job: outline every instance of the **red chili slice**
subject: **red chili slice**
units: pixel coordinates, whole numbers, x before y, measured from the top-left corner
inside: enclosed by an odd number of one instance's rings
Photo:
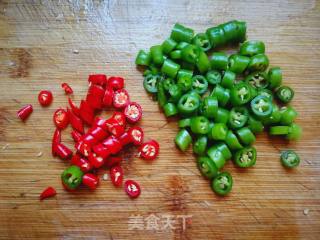
[[[44,200],[44,199],[52,197],[56,195],[57,194],[55,189],[52,187],[48,187],[41,193],[40,198],[40,200]]]
[[[53,99],[53,96],[51,91],[45,90],[41,90],[43,91],[40,91],[38,96],[38,100],[41,106],[48,106],[52,103]]]
[[[101,109],[102,107],[103,99],[105,92],[104,88],[101,86],[95,84],[91,84],[88,90],[88,92],[86,98],[86,102],[94,109]]]
[[[105,161],[105,163],[106,167],[110,168],[121,163],[122,159],[121,157],[115,156],[112,156],[108,157]]]
[[[108,132],[112,134],[112,135],[116,137],[120,137],[125,131],[125,127],[123,125],[119,125],[117,121],[113,118],[109,118],[106,122],[107,128],[108,128]]]
[[[80,106],[80,115],[82,119],[86,124],[91,125],[92,125],[94,118],[94,110],[92,108],[86,101],[82,100]]]
[[[73,93],[73,91],[71,87],[66,83],[62,83],[61,86],[64,90],[66,92],[64,93],[68,95]]]
[[[111,87],[107,86],[105,90],[105,91],[103,99],[103,106],[106,107],[111,107],[113,102],[114,91],[113,90]]]
[[[95,175],[90,173],[86,173],[86,175],[85,173],[82,179],[82,183],[86,186],[90,188],[91,190],[95,190],[99,184],[99,178]]]
[[[103,129],[104,131],[108,131],[108,128],[106,122],[108,121],[105,119],[100,118],[102,117],[97,117],[94,119],[93,126],[94,127],[99,127]]]
[[[52,155],[55,156],[56,156],[56,150],[57,146],[61,141],[61,131],[57,128],[56,127],[54,134],[53,133],[52,144]]]
[[[122,185],[123,181],[123,171],[122,167],[118,165],[119,166],[115,166],[110,169],[110,174],[111,180],[114,186],[118,187]]]
[[[83,134],[82,141],[92,147],[93,146],[97,144],[98,142],[99,141],[90,134],[88,133],[84,135]]]
[[[30,115],[33,111],[33,108],[31,104],[29,104],[23,107],[17,112],[17,116],[23,121],[25,121]]]
[[[94,168],[100,168],[103,164],[104,166],[104,162],[105,162],[103,157],[99,156],[95,153],[93,153],[91,152],[88,158],[90,163],[91,163]]]
[[[114,113],[111,118],[115,120],[119,125],[124,126],[126,125],[126,117],[124,113],[120,112],[114,112]]]
[[[76,116],[80,117],[80,110],[75,104],[70,97],[69,99],[68,97],[68,101],[72,111]]]
[[[88,130],[88,134],[89,132],[98,142],[103,140],[109,136],[108,132],[107,132],[100,127],[96,126],[93,126],[92,128]]]
[[[97,154],[97,155],[102,157],[103,158],[107,158],[111,153],[109,149],[102,144],[98,144],[94,146],[92,150],[93,150],[93,152]]]
[[[110,151],[111,154],[117,154],[122,148],[122,146],[119,140],[113,136],[111,136],[109,137],[101,143]]]
[[[147,160],[153,160],[158,156],[159,152],[159,145],[155,140],[151,140],[151,141],[144,143],[139,147],[139,156]]]
[[[82,121],[79,117],[74,114],[74,112],[69,109],[67,109],[70,123],[73,129],[77,131],[81,134],[85,133],[84,132],[84,126]]]
[[[76,141],[76,143],[79,142],[82,138],[82,137],[81,133],[77,132],[79,131],[73,130],[71,133],[71,135],[75,143]]]
[[[120,108],[118,109],[124,108],[129,104],[130,100],[130,98],[128,92],[124,89],[120,89],[114,92],[113,101],[113,106],[116,108]]]
[[[82,141],[78,142],[75,145],[76,150],[83,155],[83,156],[88,157],[91,152],[91,148],[90,145]]]
[[[68,147],[61,143],[58,143],[56,146],[55,151],[57,156],[64,160],[67,159],[71,158],[73,154],[72,150],[68,148]]]
[[[124,88],[124,78],[116,76],[112,76],[111,78],[110,76],[107,82],[108,86],[115,90],[121,89]]]
[[[103,86],[107,83],[107,76],[104,74],[91,74],[93,75],[89,75],[88,82],[93,84],[97,84]]]
[[[144,133],[142,129],[143,128],[141,128],[137,126],[133,127],[128,130],[128,133],[131,137],[134,145],[141,145],[143,142],[144,137]]]
[[[119,138],[120,143],[121,141],[122,146],[124,146],[131,143],[133,140],[131,136],[128,132],[124,132]]]
[[[126,180],[125,183],[125,190],[128,195],[132,198],[136,198],[141,194],[141,190],[139,185],[136,181],[132,180]]]
[[[78,154],[77,154],[73,155],[73,156],[71,160],[71,164],[74,165],[78,166],[84,173],[91,171],[93,167],[92,166],[92,165],[87,159],[83,158]]]
[[[130,102],[125,108],[124,113],[128,121],[128,122],[132,123],[136,123],[137,122],[141,119],[142,115],[142,110],[141,106],[138,103],[134,102]]]
[[[67,111],[61,108],[60,108],[55,111],[53,116],[53,120],[57,128],[62,129],[66,128],[68,126],[69,122],[69,117]]]

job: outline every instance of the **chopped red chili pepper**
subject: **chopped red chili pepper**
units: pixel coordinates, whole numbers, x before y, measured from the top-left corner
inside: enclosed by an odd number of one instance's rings
[[[109,118],[111,119],[108,119],[106,125],[107,123],[108,131],[108,132],[112,134],[112,135],[116,137],[120,137],[125,131],[125,127],[123,125],[119,125],[117,121],[113,118]]]
[[[85,186],[89,187],[91,190],[95,190],[99,184],[99,179],[96,175],[89,173],[87,173],[83,175],[82,182]]]
[[[58,143],[55,148],[55,151],[56,155],[62,159],[67,159],[71,158],[73,154],[72,150],[63,144],[62,143]]]
[[[75,104],[70,97],[69,99],[68,97],[68,101],[72,111],[76,116],[80,117],[80,110]]]
[[[126,193],[130,196],[129,197],[133,198],[137,198],[141,193],[141,189],[139,185],[136,181],[132,180],[126,180],[125,183],[125,189]]]
[[[88,90],[88,92],[86,98],[86,102],[94,109],[101,109],[102,107],[103,99],[105,91],[103,87],[95,84],[91,84]]]
[[[129,104],[130,100],[130,98],[128,92],[124,89],[120,89],[114,92],[113,101],[113,106],[116,108],[120,108],[118,109],[124,108]]]
[[[76,143],[75,146],[76,150],[83,155],[83,156],[88,157],[91,152],[91,148],[90,145],[82,141],[80,141]]]
[[[77,116],[76,117],[76,113],[75,115],[74,112],[69,109],[67,109],[70,123],[73,129],[77,131],[81,134],[85,133],[84,132],[84,128],[82,120]]]
[[[81,171],[85,173],[91,171],[93,167],[91,163],[86,159],[81,157],[79,154],[75,154],[75,156],[74,154],[71,160],[71,164],[74,165],[78,166],[81,170]]]
[[[72,139],[73,137],[74,142],[79,142],[82,138],[81,132],[80,134],[78,131],[74,130],[71,132]]]
[[[119,138],[119,142],[120,141],[122,146],[124,146],[131,143],[133,140],[131,136],[128,132],[124,132]]]
[[[93,126],[92,128],[88,130],[88,133],[94,137],[98,142],[103,140],[104,139],[109,136],[108,132],[107,132],[102,128],[97,126]]]
[[[48,187],[41,193],[40,198],[40,200],[44,200],[44,199],[52,197],[56,195],[57,194],[55,189],[52,187]]]
[[[91,163],[94,168],[100,168],[103,164],[104,166],[104,162],[105,162],[103,157],[99,156],[95,153],[91,152],[88,158],[90,163]]]
[[[143,142],[144,137],[144,133],[142,129],[143,128],[141,128],[137,126],[133,127],[128,130],[128,133],[131,137],[134,145],[141,145]]]
[[[113,89],[111,87],[107,86],[105,90],[104,96],[103,99],[103,106],[106,107],[111,107],[113,103],[113,99],[114,93]]]
[[[25,121],[30,115],[33,111],[33,108],[31,104],[29,104],[25,106],[20,109],[17,113],[18,117],[23,121]]]
[[[107,76],[104,74],[91,74],[93,75],[89,75],[88,82],[92,84],[97,84],[103,86],[107,83]]]
[[[111,154],[117,154],[122,148],[121,142],[115,137],[113,136],[111,136],[109,137],[101,143],[110,151]]]
[[[83,134],[82,141],[92,147],[93,146],[97,144],[98,142],[99,141],[90,134],[91,133],[86,133],[84,136]]]
[[[101,158],[105,158],[108,157],[111,153],[109,149],[102,144],[98,144],[94,146],[92,150],[93,150],[93,152],[97,154],[97,155],[103,157]]]
[[[113,166],[120,164],[122,160],[122,158],[117,156],[112,156],[108,157],[105,161],[105,166],[109,168],[111,168]]]
[[[142,115],[142,110],[141,106],[138,103],[134,102],[130,102],[125,108],[124,113],[128,121],[128,122],[132,123],[136,123],[137,122],[141,119]]]
[[[108,86],[115,90],[121,89],[124,88],[124,78],[115,76],[112,76],[111,78],[110,76],[107,82]]]
[[[126,125],[126,115],[125,117],[124,113],[120,112],[114,112],[114,113],[111,118],[113,118],[119,125],[124,126]]]
[[[154,160],[157,156],[159,152],[159,145],[155,140],[151,140],[151,141],[144,143],[140,146],[139,151],[139,156],[147,160]]]
[[[53,99],[53,96],[51,91],[45,90],[41,90],[43,91],[40,91],[38,96],[38,100],[41,106],[48,106],[52,103]]]
[[[118,165],[113,167],[110,170],[110,174],[111,180],[114,186],[118,187],[122,185],[123,179],[123,170],[121,166]]]
[[[80,106],[80,116],[85,123],[89,125],[92,125],[94,118],[94,111],[91,107],[86,101],[82,100]]]
[[[60,108],[55,111],[53,116],[53,120],[57,128],[62,129],[66,128],[68,126],[69,122],[69,114],[64,109]]]
[[[102,117],[96,117],[93,123],[93,127],[101,127],[104,131],[108,131],[108,128],[106,122],[108,121],[105,119],[100,118]]]
[[[57,128],[56,127],[54,134],[53,133],[52,144],[52,155],[55,156],[56,156],[56,150],[57,146],[61,141],[61,131]]]
[[[62,83],[61,86],[64,90],[66,92],[64,93],[68,95],[73,93],[73,91],[71,87],[66,83]]]

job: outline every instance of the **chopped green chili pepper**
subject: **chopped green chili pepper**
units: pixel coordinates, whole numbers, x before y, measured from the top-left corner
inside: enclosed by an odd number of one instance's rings
[[[282,72],[280,68],[281,67],[274,67],[269,69],[268,74],[269,87],[270,89],[274,89],[278,87],[282,84]]]
[[[176,63],[169,59],[165,59],[161,69],[161,72],[172,78],[175,78],[180,68],[180,65]]]
[[[252,100],[250,104],[252,112],[259,118],[267,117],[271,115],[272,113],[273,107],[272,102],[268,97],[260,95],[258,95]]]
[[[196,140],[193,145],[193,152],[198,155],[204,155],[206,152],[207,145],[208,141],[207,137],[205,135],[203,136],[199,136]]]
[[[67,189],[72,190],[76,189],[82,182],[82,178],[84,174],[78,166],[76,166],[72,165],[63,171],[61,175],[61,179],[64,185]]]
[[[158,75],[149,74],[145,76],[144,79],[143,85],[146,91],[150,93],[157,93],[157,85],[160,80],[160,76]]]
[[[247,69],[249,72],[260,71],[265,71],[269,65],[269,61],[268,57],[264,54],[258,54],[253,56],[252,56],[248,65]]]
[[[181,50],[185,47],[189,45],[189,43],[185,42],[179,42],[176,47],[175,49],[180,50]]]
[[[233,20],[226,23],[219,25],[223,30],[224,32],[224,37],[226,42],[231,43],[242,42],[245,40],[246,36],[246,23],[244,22],[240,22],[236,20]]]
[[[216,97],[220,105],[223,106],[227,105],[228,101],[229,103],[230,95],[230,90],[228,89],[226,89],[219,85],[216,85],[216,86],[211,93],[210,96]]]
[[[201,48],[203,51],[207,51],[211,49],[211,44],[208,37],[206,33],[200,33],[196,34],[192,40],[192,43],[197,46]]]
[[[205,77],[201,75],[196,75],[192,77],[192,89],[196,92],[201,95],[205,93],[207,91],[208,87],[208,83]]]
[[[228,69],[233,72],[237,74],[239,74],[243,73],[246,69],[250,61],[250,58],[245,56],[243,56],[236,54],[234,54],[230,56],[228,62]]]
[[[291,140],[299,140],[301,138],[302,132],[302,128],[297,124],[294,123],[289,126],[289,131],[286,137],[286,139]]]
[[[196,134],[207,134],[209,129],[209,121],[206,117],[202,116],[196,116],[192,118],[191,119],[191,131]]]
[[[221,151],[222,154],[225,159],[227,160],[231,159],[232,155],[231,151],[230,150],[226,144],[224,143],[219,143],[213,146],[218,150]]]
[[[164,61],[164,56],[162,50],[162,46],[160,45],[155,45],[150,48],[150,52],[153,63],[157,65],[162,65]]]
[[[230,130],[229,130],[226,137],[225,141],[228,146],[231,150],[235,150],[242,149],[243,147],[240,143],[236,135]]]
[[[223,29],[220,27],[213,27],[206,30],[206,33],[212,46],[212,48],[215,48],[224,45],[226,42],[226,38],[225,38]]]
[[[221,151],[214,146],[213,146],[208,149],[207,153],[209,157],[214,163],[217,168],[220,169],[225,165],[226,161],[226,160],[223,155]]]
[[[211,179],[218,175],[218,169],[215,164],[210,158],[201,156],[197,159],[198,167],[203,176],[209,179]]]
[[[230,112],[228,124],[231,129],[237,129],[242,127],[247,123],[248,119],[249,113],[246,107],[239,106],[237,107],[233,107]]]
[[[211,55],[210,60],[210,64],[212,69],[219,70],[227,70],[228,64],[228,57],[226,53],[220,52],[215,52]]]
[[[217,175],[212,182],[211,186],[214,192],[219,195],[222,196],[226,195],[232,190],[233,182],[232,176],[227,172],[222,172]]]
[[[160,69],[156,66],[154,64],[150,64],[149,67],[149,68],[151,72],[151,74],[154,74],[155,75],[160,73]]]
[[[176,115],[178,112],[178,110],[175,104],[173,103],[166,103],[163,108],[165,116],[168,117]]]
[[[176,136],[175,141],[176,144],[179,148],[183,152],[187,150],[192,141],[192,139],[189,133],[186,129],[181,129]]]
[[[190,127],[191,123],[191,119],[189,118],[184,118],[186,119],[182,119],[178,121],[178,125],[180,129],[181,128]]]
[[[271,127],[269,132],[271,136],[272,135],[287,135],[289,132],[290,127],[288,126],[274,126],[272,127]]]
[[[202,50],[201,51],[199,55],[198,59],[196,59],[196,65],[200,73],[204,74],[205,73],[210,69],[210,62],[208,57],[206,53]]]
[[[221,85],[226,88],[231,89],[233,86],[236,79],[236,74],[230,70],[226,70],[221,81]]]
[[[182,25],[178,23],[176,23],[173,28],[171,34],[170,38],[171,38],[177,42],[185,42],[190,43],[192,40],[194,33],[194,31],[193,30]]]
[[[227,124],[229,117],[230,112],[227,110],[223,108],[218,108],[217,113],[217,114],[214,118],[215,122],[218,123],[222,123]]]
[[[164,89],[163,82],[164,81],[159,81],[157,85],[157,99],[160,106],[163,107],[167,102],[167,97]]]
[[[174,50],[177,45],[177,42],[174,40],[170,38],[167,38],[162,44],[162,50],[165,54],[169,54],[170,52]]]
[[[182,95],[182,89],[180,85],[176,84],[175,84],[171,86],[168,91],[169,95],[169,102],[173,102],[174,103],[178,102]]]
[[[285,150],[287,151],[282,151],[280,156],[280,160],[283,166],[287,168],[293,168],[298,166],[300,162],[300,158],[297,153],[292,150]]]
[[[269,83],[268,80],[267,74],[264,72],[255,72],[250,74],[245,78],[245,80],[244,81],[249,84],[253,87],[259,90],[266,88],[267,88]]]
[[[237,84],[233,86],[233,87],[230,91],[230,100],[232,105],[237,106],[242,105],[248,102],[252,99],[252,92],[249,85],[247,83],[241,82]]]
[[[207,80],[209,84],[219,84],[221,81],[221,77],[222,79],[220,72],[219,72],[215,70],[211,70],[207,72],[206,77]]]
[[[175,50],[171,52],[170,53],[170,58],[174,60],[181,59],[181,50]]]
[[[273,99],[273,92],[271,90],[267,89],[259,89],[257,93],[257,95],[260,95],[268,97],[272,102]]]
[[[215,118],[217,114],[218,108],[218,102],[216,98],[212,96],[208,96],[204,98],[201,104],[200,109],[202,115],[210,119]]]
[[[282,114],[281,113],[278,106],[276,104],[272,103],[272,111],[271,115],[265,118],[263,118],[261,119],[264,125],[271,125],[279,123],[281,119]]]
[[[213,126],[215,125],[215,123],[210,121],[209,124],[208,128],[209,130],[206,136],[207,136],[208,139],[212,140],[212,134],[211,134]]]
[[[236,165],[237,166],[241,168],[246,168],[254,166],[256,162],[256,158],[257,154],[256,149],[253,147],[246,147],[244,148],[239,150],[235,153],[234,158],[234,162]]]
[[[189,115],[195,112],[196,112],[200,105],[200,100],[199,98],[195,96],[190,93],[183,95],[180,99],[177,106],[180,113],[184,115]]]
[[[247,41],[242,44],[241,44],[239,52],[242,55],[251,57],[258,54],[264,54],[265,52],[265,45],[262,41],[250,40],[252,41]]]
[[[282,86],[280,87],[276,90],[276,94],[279,100],[284,103],[288,103],[292,100],[294,96],[294,92],[290,87],[286,86]]]
[[[247,127],[254,133],[259,133],[263,132],[264,128],[264,127],[261,121],[260,121],[256,119],[252,116],[249,116],[248,121],[248,123]]]
[[[175,81],[171,78],[165,78],[163,81],[163,86],[166,91],[168,91],[175,83]]]
[[[215,124],[212,129],[211,131],[212,139],[217,140],[225,140],[228,132],[228,128],[227,128],[226,124],[222,123],[215,123]]]
[[[298,115],[298,114],[293,107],[289,106],[287,107],[282,107],[280,110],[281,115],[280,124],[287,125],[288,125],[292,124]]]
[[[195,64],[200,55],[200,54],[202,51],[200,47],[190,44],[186,45],[181,51],[181,59],[189,63]]]
[[[193,72],[189,70],[184,69],[180,69],[178,72],[177,77],[178,81],[177,81],[179,86],[180,85],[182,89],[182,91],[186,92],[187,91],[191,89],[193,81],[192,80]]]
[[[254,134],[252,132],[248,127],[244,127],[242,128],[237,130],[236,133],[241,143],[245,145],[250,145],[255,142],[256,139]]]
[[[140,50],[137,55],[135,62],[136,65],[140,65],[149,66],[151,61],[151,57],[150,53],[146,53],[144,50]]]

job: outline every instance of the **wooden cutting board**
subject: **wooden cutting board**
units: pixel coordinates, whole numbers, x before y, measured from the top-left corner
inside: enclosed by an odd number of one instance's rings
[[[320,91],[320,1],[211,1],[207,0],[191,1],[48,1],[17,1],[2,0],[0,6],[0,239],[225,239],[320,239],[320,163],[319,159]],[[267,47],[267,53],[273,66],[281,66],[284,73],[284,82],[295,89],[296,96],[292,104],[299,112],[298,123],[303,126],[304,132],[302,140],[296,143],[289,143],[279,139],[271,139],[265,134],[259,135],[255,145],[258,150],[258,161],[254,168],[246,170],[236,169],[230,161],[225,168],[234,176],[234,189],[228,197],[220,198],[213,194],[207,181],[199,175],[192,152],[180,153],[174,146],[173,139],[177,131],[177,120],[167,120],[143,89],[141,73],[137,70],[134,61],[137,51],[158,44],[168,36],[174,23],[179,22],[200,32],[209,27],[232,19],[241,19],[247,22],[249,39],[263,40]],[[91,73],[103,73],[124,76],[132,99],[142,104],[144,115],[140,125],[144,128],[147,139],[156,138],[161,144],[161,153],[158,159],[150,164],[136,157],[136,150],[132,147],[124,156],[125,178],[138,180],[142,187],[142,194],[137,200],[130,200],[121,188],[115,189],[109,181],[102,181],[101,187],[94,192],[84,189],[72,194],[63,191],[60,182],[60,173],[69,163],[51,157],[50,148],[53,129],[52,114],[56,108],[66,106],[67,99],[60,87],[60,83],[67,82],[74,88],[74,98],[77,103],[85,95],[87,88],[87,76]],[[293,148],[301,155],[301,166],[294,170],[285,170],[279,163],[279,150]],[[37,102],[37,93],[43,89],[51,89],[54,94],[54,102],[49,108],[41,108]],[[17,119],[16,112],[22,105],[32,103],[35,111],[27,122],[23,123]],[[55,198],[40,202],[37,197],[46,186],[55,186],[59,194]],[[63,134],[63,141],[71,147],[72,143],[68,128]]]

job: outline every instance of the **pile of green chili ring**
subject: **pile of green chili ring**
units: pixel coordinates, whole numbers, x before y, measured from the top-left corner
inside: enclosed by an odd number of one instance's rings
[[[149,51],[140,50],[136,58],[136,64],[145,67],[143,85],[146,91],[152,95],[153,99],[157,100],[166,117],[179,116],[179,130],[174,141],[181,151],[187,151],[190,145],[193,144],[193,151],[197,158],[198,166],[203,176],[211,180],[211,186],[214,192],[220,195],[226,195],[231,191],[233,183],[232,175],[222,169],[231,158],[238,168],[249,168],[256,164],[257,152],[253,145],[256,139],[256,135],[267,129],[270,135],[281,135],[290,140],[298,140],[302,133],[301,127],[294,122],[298,114],[292,106],[286,105],[294,98],[294,91],[290,87],[282,85],[282,70],[278,67],[270,67],[268,58],[265,52],[265,44],[261,41],[246,41],[246,22],[234,20],[209,28],[204,32],[195,34],[193,30],[178,23],[174,25],[169,37],[160,44],[151,47]],[[281,153],[281,163],[288,168],[296,167],[300,161],[298,155],[291,150]],[[215,48],[231,45],[240,44],[238,52],[230,55]]]

